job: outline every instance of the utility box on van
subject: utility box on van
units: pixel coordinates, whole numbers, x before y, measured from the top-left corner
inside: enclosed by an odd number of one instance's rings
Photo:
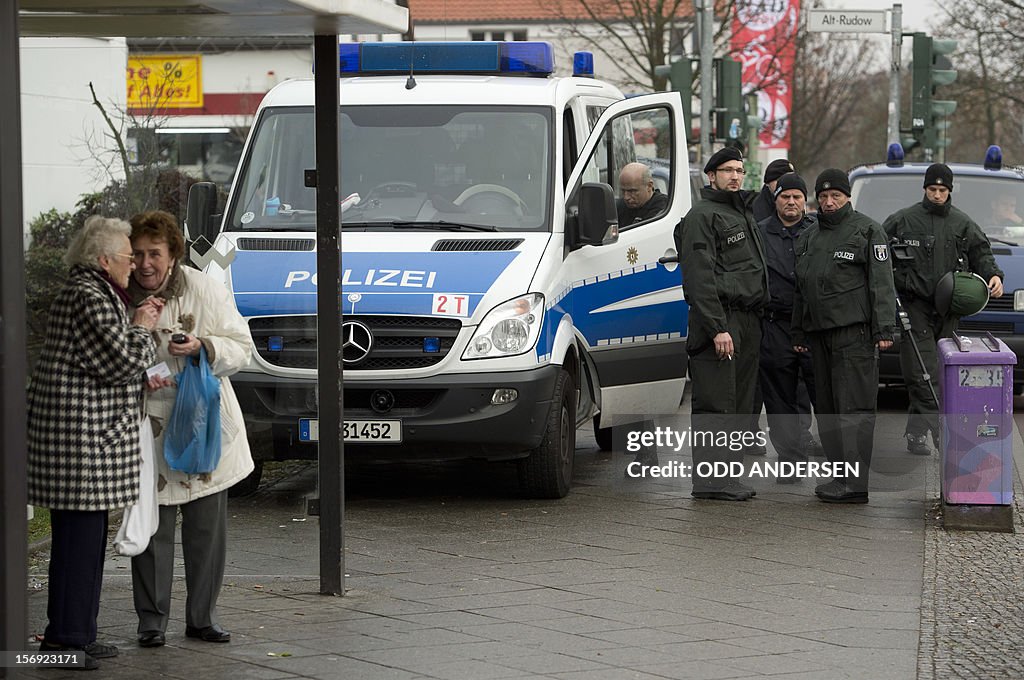
[[[555,77],[551,45],[543,43],[402,43],[341,44],[340,49],[342,327],[346,453],[386,458],[517,460],[525,493],[537,497],[563,497],[570,488],[577,426],[592,419],[604,431],[626,414],[674,413],[680,403],[685,375],[686,312],[678,266],[658,264],[659,258],[675,255],[671,230],[691,205],[682,101],[676,92],[625,98],[616,88],[587,74],[585,57],[576,61],[583,71],[570,77]],[[314,456],[317,430],[315,191],[304,184],[304,172],[314,167],[313,81],[289,81],[276,86],[260,104],[221,222],[207,233],[221,257],[206,270],[226,282],[250,328],[255,348],[253,364],[232,378],[253,436],[273,436],[275,458]],[[667,207],[652,219],[619,227],[616,214],[619,172],[627,163],[646,160],[668,170]]]

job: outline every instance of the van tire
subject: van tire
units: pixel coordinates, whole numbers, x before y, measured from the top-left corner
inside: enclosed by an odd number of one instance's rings
[[[249,475],[232,486],[228,490],[228,494],[229,498],[234,498],[248,496],[256,492],[260,484],[263,470],[263,460],[254,460],[254,469]]]
[[[577,395],[571,375],[564,368],[559,372],[545,425],[544,437],[539,447],[533,450],[528,457],[518,461],[519,485],[526,496],[532,498],[563,498],[568,494],[572,481],[576,434],[576,423],[575,419]]]
[[[613,428],[600,428],[599,425],[600,416],[594,416],[593,421],[593,429],[594,435],[598,448],[602,451],[609,451],[613,450]]]

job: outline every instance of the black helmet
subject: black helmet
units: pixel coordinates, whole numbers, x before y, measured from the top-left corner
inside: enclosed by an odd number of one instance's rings
[[[937,282],[934,298],[936,310],[943,316],[952,316],[961,317],[968,316],[978,313],[987,305],[989,298],[989,292],[987,284],[981,276],[970,272],[948,272]]]

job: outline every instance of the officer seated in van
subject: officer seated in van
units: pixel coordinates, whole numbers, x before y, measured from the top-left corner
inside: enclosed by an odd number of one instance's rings
[[[991,213],[987,223],[994,226],[1005,226],[1020,225],[1024,224],[1024,220],[1016,213],[1017,201],[1017,197],[1011,193],[1001,193],[992,198],[991,204]]]
[[[657,217],[666,211],[669,203],[668,197],[655,188],[651,170],[644,163],[634,162],[624,166],[619,175],[619,187],[622,197],[616,201],[619,227],[622,228]]]

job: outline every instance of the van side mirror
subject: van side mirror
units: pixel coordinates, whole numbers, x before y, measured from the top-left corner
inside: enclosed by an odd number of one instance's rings
[[[617,242],[618,238],[618,219],[613,190],[609,185],[602,183],[583,183],[580,189],[578,219],[577,217],[579,245],[605,245]]]
[[[191,241],[203,235],[212,245],[216,237],[218,226],[212,218],[217,206],[217,186],[211,182],[199,182],[192,185],[189,189],[186,212],[185,225],[186,237]]]

